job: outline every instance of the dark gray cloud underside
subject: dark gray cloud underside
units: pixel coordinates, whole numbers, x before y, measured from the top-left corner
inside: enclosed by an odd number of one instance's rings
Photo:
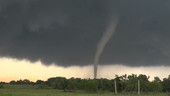
[[[11,2],[11,0],[1,0],[0,3],[0,57],[9,57],[21,59],[27,59],[33,61],[41,60],[44,64],[49,65],[47,64],[55,63],[61,66],[83,65],[92,64],[96,50],[96,46],[106,29],[109,24],[110,18],[118,16],[119,20],[115,33],[109,42],[106,46],[104,51],[100,58],[99,63],[102,64],[122,64],[130,66],[139,66],[170,65],[170,26],[169,28],[170,22],[170,1],[166,0],[161,1],[159,0],[144,0],[140,1],[132,0],[89,0],[24,0],[16,0]]]

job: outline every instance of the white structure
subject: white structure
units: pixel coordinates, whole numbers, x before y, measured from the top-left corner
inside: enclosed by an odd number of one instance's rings
[[[140,95],[140,80],[138,80],[138,95]]]
[[[115,78],[114,82],[115,94],[117,94],[117,89],[116,80]]]

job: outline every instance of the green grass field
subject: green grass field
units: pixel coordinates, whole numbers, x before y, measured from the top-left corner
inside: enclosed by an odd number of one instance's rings
[[[72,92],[65,92],[58,90],[48,88],[50,89],[37,89],[37,87],[36,86],[22,85],[5,85],[3,89],[0,89],[0,96],[137,96],[139,95],[131,94],[120,94],[116,95],[113,93],[107,93],[109,92],[101,93],[89,93],[80,91]],[[142,96],[168,96],[167,94],[163,93],[150,93],[144,94],[144,93],[140,95]]]

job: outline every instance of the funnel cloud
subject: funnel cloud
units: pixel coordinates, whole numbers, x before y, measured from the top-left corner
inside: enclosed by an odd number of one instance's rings
[[[116,28],[116,26],[118,22],[118,18],[116,16],[115,19],[114,17],[112,21],[111,19],[109,26],[108,27],[102,36],[100,41],[99,42],[97,46],[97,48],[94,60],[94,78],[98,77],[97,76],[98,62],[99,64],[98,60],[99,61],[100,56],[104,50],[104,48],[114,33]]]
[[[24,59],[28,60],[32,62],[41,61],[44,65],[48,65],[55,64],[58,66],[66,67],[71,66],[83,66],[96,64],[105,65],[111,65],[118,64],[116,65],[137,66],[170,66],[170,5],[170,0],[0,0],[0,57],[14,58],[20,60]],[[109,30],[115,30],[115,34],[111,33],[105,33]],[[111,29],[115,27],[108,26],[115,26],[117,29]],[[109,19],[113,17],[113,22]],[[100,40],[102,36],[105,40]],[[106,39],[104,34],[107,34]]]

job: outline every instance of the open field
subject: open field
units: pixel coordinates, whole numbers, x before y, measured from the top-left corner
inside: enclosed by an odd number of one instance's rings
[[[80,91],[72,92],[65,92],[58,90],[48,88],[50,89],[37,89],[36,86],[24,85],[5,85],[3,89],[0,89],[0,96],[114,96],[116,95],[113,93],[106,93],[108,92],[102,93],[88,93]],[[167,96],[167,94],[163,93],[155,94],[157,93],[151,93],[147,94],[141,94],[141,96]],[[117,95],[116,96],[137,96],[139,95],[131,94],[119,94]]]

